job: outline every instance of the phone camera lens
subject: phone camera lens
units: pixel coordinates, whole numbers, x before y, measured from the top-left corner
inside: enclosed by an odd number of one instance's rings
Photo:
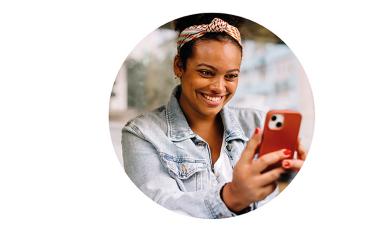
[[[282,125],[282,123],[281,122],[277,122],[276,125],[276,127],[280,128]]]
[[[276,121],[277,118],[274,114],[271,118],[272,121]]]

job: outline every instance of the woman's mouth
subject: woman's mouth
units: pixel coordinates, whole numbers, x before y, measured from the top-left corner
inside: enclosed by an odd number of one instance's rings
[[[224,96],[220,95],[209,95],[204,93],[200,93],[201,97],[203,97],[203,99],[207,105],[212,107],[216,107],[220,105],[221,105]]]

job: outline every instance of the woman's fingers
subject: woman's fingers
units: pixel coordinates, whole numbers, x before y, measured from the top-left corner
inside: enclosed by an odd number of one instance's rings
[[[304,163],[304,161],[303,160],[295,159],[287,159],[282,161],[282,167],[286,169],[291,169],[295,171],[299,171]]]
[[[257,127],[254,134],[248,142],[246,147],[242,154],[242,158],[245,160],[252,161],[255,155],[256,149],[260,143],[261,141],[261,129]]]
[[[254,169],[257,173],[261,173],[263,171],[269,166],[277,163],[284,159],[288,158],[292,158],[292,151],[287,149],[283,149],[277,151],[268,153],[253,161],[254,163]]]
[[[255,192],[256,194],[256,201],[259,201],[264,199],[269,195],[276,189],[277,185],[276,183],[271,183],[261,188],[257,191]]]
[[[304,147],[302,145],[300,139],[298,139],[298,147],[297,151],[298,155],[298,159],[305,160],[306,158],[306,151]]]
[[[280,175],[284,172],[285,172],[285,169],[281,168],[283,167],[280,167],[273,169],[260,175],[258,175],[257,180],[259,184],[260,185],[264,186],[272,183],[279,179]]]
[[[291,169],[295,171],[299,171],[304,163],[307,154],[306,151],[302,145],[301,142],[300,137],[298,140],[298,147],[297,149],[298,159],[289,159],[283,160],[282,165],[283,168],[287,169]]]

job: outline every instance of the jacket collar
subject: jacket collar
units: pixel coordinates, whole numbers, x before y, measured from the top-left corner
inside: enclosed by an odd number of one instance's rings
[[[224,127],[224,138],[226,142],[230,141],[231,140],[239,139],[244,141],[248,141],[249,140],[245,135],[241,126],[240,125],[236,115],[234,114],[232,109],[228,106],[226,104],[220,112]]]
[[[189,126],[184,114],[178,102],[177,97],[181,89],[179,85],[174,88],[169,101],[166,107],[166,119],[168,128],[167,131],[167,136],[173,141],[180,141],[185,140],[191,138],[195,136],[195,134],[191,129]]]
[[[166,119],[168,128],[167,131],[167,136],[173,141],[180,141],[188,139],[196,136],[189,126],[184,114],[178,102],[177,98],[181,89],[180,84],[174,88],[169,101],[166,107]],[[224,127],[224,138],[226,142],[236,139],[240,139],[244,141],[248,141],[248,139],[245,135],[237,119],[232,111],[229,107],[225,106],[220,113]]]

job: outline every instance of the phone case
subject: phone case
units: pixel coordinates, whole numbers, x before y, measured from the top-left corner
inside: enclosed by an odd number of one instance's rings
[[[302,117],[300,113],[295,111],[289,110],[272,110],[267,113],[263,131],[261,143],[258,151],[260,157],[265,154],[285,148],[293,151],[297,150],[298,138],[300,127]]]

